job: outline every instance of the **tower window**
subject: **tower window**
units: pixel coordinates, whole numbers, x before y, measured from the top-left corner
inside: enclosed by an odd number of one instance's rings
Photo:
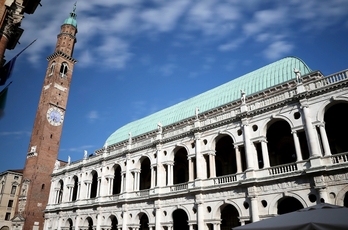
[[[54,68],[56,63],[57,62],[53,61],[50,67],[50,71],[49,76],[52,76],[54,72]]]
[[[60,76],[65,78],[66,76],[66,75],[68,68],[68,64],[64,62],[65,63],[62,63],[60,70]]]

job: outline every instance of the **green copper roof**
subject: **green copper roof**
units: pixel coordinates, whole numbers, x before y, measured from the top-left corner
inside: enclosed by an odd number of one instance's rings
[[[73,25],[75,27],[77,27],[76,15],[75,10],[76,12],[76,4],[75,2],[74,7],[72,12],[70,12],[70,17],[66,19],[65,18],[64,24]]]
[[[141,119],[128,123],[114,132],[105,142],[108,146],[128,139],[129,132],[134,137],[151,131],[157,129],[158,122],[161,122],[162,126],[166,126],[191,117],[195,116],[196,107],[198,107],[200,113],[208,111],[214,108],[240,99],[241,95],[240,89],[245,91],[246,95],[250,95],[287,81],[296,78],[294,71],[295,68],[301,71],[301,75],[309,74],[311,70],[301,59],[294,57],[287,57],[237,78],[217,87],[184,101],[162,110]]]

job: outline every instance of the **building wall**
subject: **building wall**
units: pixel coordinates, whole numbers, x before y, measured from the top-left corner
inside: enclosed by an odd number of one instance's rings
[[[6,226],[10,228],[11,226],[11,219],[14,217],[16,204],[18,202],[18,198],[20,191],[20,186],[22,178],[22,170],[16,170],[12,171],[6,171],[0,174],[0,229],[2,229],[6,227]],[[11,202],[9,204],[9,201],[13,201]]]
[[[124,229],[226,229],[316,204],[322,202],[340,205],[347,205],[348,177],[346,170],[348,163],[348,146],[344,141],[348,136],[346,132],[332,132],[338,125],[343,130],[348,129],[348,124],[343,117],[348,115],[348,104],[347,71],[325,77],[318,71],[303,77],[303,83],[291,81],[251,96],[239,102],[235,102],[202,114],[169,127],[160,127],[157,131],[120,143],[97,150],[96,155],[88,158],[86,154],[83,160],[69,164],[63,167],[57,167],[53,173],[49,202],[45,213],[45,229],[115,229],[112,225]]]

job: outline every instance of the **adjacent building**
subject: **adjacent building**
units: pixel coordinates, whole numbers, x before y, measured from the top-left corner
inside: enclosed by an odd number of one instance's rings
[[[325,76],[319,71],[313,71],[298,57],[286,57],[187,100],[120,127],[106,139],[104,146],[88,158],[87,152],[82,160],[62,166],[57,165],[53,172],[49,200],[45,212],[45,230],[68,229],[83,230],[92,229],[103,230],[118,229],[129,230],[152,229],[161,230],[208,229],[213,230],[228,229],[323,202],[344,206],[348,206],[348,141],[348,86],[347,69]]]
[[[22,180],[22,176],[23,170],[7,170],[7,171],[0,173],[0,230],[10,230],[12,225],[11,220],[15,214],[15,207],[17,203],[20,192],[20,185]]]
[[[0,0],[0,67],[5,63],[4,56],[6,49],[10,50],[14,49],[18,42],[24,30],[21,27],[21,23],[24,17],[24,14],[33,14],[39,4],[40,4],[41,0]]]

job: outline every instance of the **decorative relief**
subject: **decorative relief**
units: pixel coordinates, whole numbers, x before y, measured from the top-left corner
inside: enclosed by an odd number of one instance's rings
[[[67,88],[60,85],[56,83],[55,82],[54,87],[62,91],[66,91],[67,89]]]

